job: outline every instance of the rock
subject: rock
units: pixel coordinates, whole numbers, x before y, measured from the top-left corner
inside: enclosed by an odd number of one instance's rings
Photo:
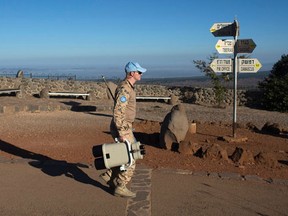
[[[171,98],[169,102],[169,104],[174,106],[175,105],[178,103],[178,97],[177,97],[173,94],[172,93]]]
[[[49,89],[47,88],[45,88],[41,90],[40,93],[40,98],[48,99],[49,98],[49,94],[47,93],[49,93]]]
[[[230,157],[230,158],[233,162],[238,164],[241,165],[250,164],[254,164],[254,158],[252,152],[248,150],[243,150],[242,148],[236,147],[235,151],[233,153]]]
[[[221,149],[223,150],[219,150],[221,151],[219,152],[221,157],[219,158],[224,160],[226,160],[224,161],[230,162],[230,160],[228,156],[228,154],[226,150],[227,149]]]
[[[278,166],[278,162],[274,155],[271,153],[260,152],[260,153],[256,155],[254,159],[255,159],[256,164],[260,164],[265,165],[269,167],[274,168]]]
[[[191,147],[193,152],[193,154],[197,152],[201,147],[198,143],[191,143]]]
[[[176,140],[179,144],[180,142],[180,141],[184,140],[186,136],[188,129],[189,125],[188,124],[188,119],[186,113],[185,107],[181,104],[177,105],[176,105],[172,108],[171,115],[171,120],[168,125],[168,129],[173,132],[174,136],[175,134]]]
[[[18,92],[16,92],[16,97],[19,98],[24,98],[25,97],[24,90],[24,86],[23,85],[19,85],[19,87],[17,87],[21,90]]]
[[[189,126],[188,132],[191,134],[196,134],[196,123],[191,123]]]
[[[24,78],[24,72],[21,70],[19,70],[16,75],[16,78]]]
[[[204,152],[202,147],[200,147],[194,154],[194,156],[202,158],[204,157]]]
[[[193,153],[192,143],[189,141],[181,141],[179,145],[179,150],[178,148],[179,153],[189,155],[193,155],[194,151]]]
[[[233,153],[230,157],[231,160],[236,163],[237,162],[239,161],[241,157],[244,150],[241,148],[236,147],[235,151]]]
[[[88,101],[96,101],[96,95],[95,91],[89,91],[88,94],[89,94],[87,98]]]
[[[221,146],[217,144],[214,144],[207,148],[207,149],[204,154],[204,158],[213,159],[211,160],[215,159],[213,160],[218,160],[222,159],[228,162],[229,160],[227,151],[221,147]]]
[[[255,125],[251,122],[249,122],[247,123],[245,128],[256,132],[259,132],[259,130],[256,125]]]
[[[178,143],[178,144],[182,141],[184,141],[188,130],[189,125],[188,120],[186,113],[185,108],[182,104],[174,105],[170,112],[166,115],[163,122],[161,126],[160,137],[160,146],[163,148],[171,150],[173,143]]]
[[[265,133],[273,135],[278,135],[280,134],[282,130],[279,125],[280,124],[274,123],[266,122],[264,126],[263,126],[261,130],[264,134]]]
[[[176,140],[175,136],[171,131],[167,129],[167,130],[164,134],[163,141],[161,138],[161,132],[160,135],[160,147],[165,149],[172,150],[173,145],[175,150],[175,144],[173,143],[177,143]]]

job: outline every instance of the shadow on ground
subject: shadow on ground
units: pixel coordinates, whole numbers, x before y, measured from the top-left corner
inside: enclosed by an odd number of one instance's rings
[[[18,147],[2,140],[0,140],[0,150],[18,157],[25,159],[32,159],[29,163],[32,167],[39,169],[44,173],[50,176],[54,177],[64,175],[67,177],[72,178],[80,183],[89,184],[99,188],[109,193],[111,193],[108,187],[104,186],[100,183],[96,181],[91,178],[84,172],[79,168],[88,168],[88,166],[80,163],[69,163],[65,161],[60,160],[56,160],[47,156],[29,151]]]
[[[70,110],[76,112],[93,112],[97,110],[97,107],[96,106],[86,105],[81,105],[81,103],[73,101],[65,102],[66,101],[62,102],[64,104],[70,107]]]

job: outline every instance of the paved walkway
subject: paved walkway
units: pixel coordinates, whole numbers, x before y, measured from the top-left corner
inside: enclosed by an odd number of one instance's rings
[[[102,184],[98,176],[102,172],[83,164],[70,164],[63,161],[48,161],[44,162],[22,159],[12,161],[4,158],[0,158],[0,209],[1,215],[11,216],[20,215],[97,215],[130,215],[144,216],[157,215],[243,215],[288,215],[288,181],[268,182],[258,178],[252,178],[248,180],[240,179],[233,175],[222,177],[215,175],[207,176],[207,173],[192,173],[179,170],[172,170],[166,169],[154,170],[144,167],[138,166],[135,174],[130,185],[131,190],[137,193],[137,197],[133,199],[125,199],[113,196],[109,188]]]

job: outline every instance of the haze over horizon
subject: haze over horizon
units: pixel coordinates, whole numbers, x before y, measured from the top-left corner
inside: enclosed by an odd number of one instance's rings
[[[286,10],[288,2],[284,0],[276,0],[272,2],[256,0],[233,3],[227,0],[214,1],[210,0],[197,2],[186,0],[175,1],[171,0],[147,1],[133,0],[41,0],[0,0],[0,21],[2,29],[0,36],[0,71],[20,69],[29,72],[74,73],[85,77],[102,75],[123,77],[124,65],[129,61],[137,61],[148,70],[144,77],[202,76],[202,74],[194,67],[193,60],[207,60],[208,56],[216,52],[215,45],[219,39],[233,39],[228,37],[214,37],[209,30],[214,23],[221,22],[233,22],[236,17],[240,25],[240,34],[239,39],[253,39],[257,46],[249,56],[258,59],[263,65],[262,70],[270,70],[273,64],[277,62],[283,54],[287,54],[288,40],[288,29],[285,28],[288,17]],[[219,55],[223,58],[228,58],[228,55]]]

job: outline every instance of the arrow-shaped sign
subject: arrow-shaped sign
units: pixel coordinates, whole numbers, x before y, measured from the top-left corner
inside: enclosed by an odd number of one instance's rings
[[[255,73],[259,71],[259,70],[262,66],[260,62],[259,63],[258,59],[254,58],[249,58],[251,59],[238,59],[238,71],[241,73]]]
[[[259,71],[259,70],[262,66],[258,59],[254,58],[252,58],[240,59],[242,58],[238,59],[238,66],[237,71],[240,73],[255,73]],[[233,59],[215,59],[211,62],[210,67],[215,73],[229,73],[233,71],[232,60]]]
[[[234,36],[235,37],[238,31],[238,36],[239,34],[239,29],[237,32],[237,26],[236,22],[233,23],[214,23],[210,29],[210,32],[216,37]]]
[[[256,46],[256,45],[252,39],[238,39],[236,43],[237,54],[238,53],[252,53]]]
[[[232,25],[232,24],[230,21],[229,23],[227,22],[223,23],[214,23],[210,29],[211,34],[212,33],[221,29],[230,25]]]
[[[232,72],[232,59],[215,59],[211,62],[210,66],[213,71],[217,73],[218,72],[224,73],[228,73]]]
[[[218,40],[218,41],[215,46],[216,50],[221,54],[233,54],[234,52],[234,50],[235,40]]]

